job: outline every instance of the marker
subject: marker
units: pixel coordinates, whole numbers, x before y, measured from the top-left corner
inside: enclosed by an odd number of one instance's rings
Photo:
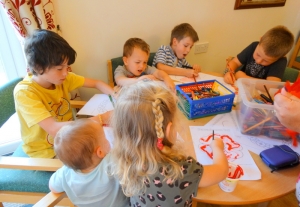
[[[270,101],[269,102],[273,104],[274,103],[270,94],[269,93],[269,92],[266,86],[264,85],[265,90],[268,96]]]
[[[114,102],[111,95],[110,94],[108,95],[110,100],[112,103],[113,107],[115,107]]]
[[[193,69],[193,67],[191,66],[186,65],[182,65],[182,68]]]
[[[263,94],[260,94],[261,97],[267,102],[272,103],[273,101]]]
[[[214,141],[214,129],[213,131],[213,136],[212,137]]]

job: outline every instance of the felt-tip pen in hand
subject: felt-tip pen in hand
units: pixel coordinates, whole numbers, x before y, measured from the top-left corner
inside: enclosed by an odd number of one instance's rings
[[[191,66],[186,65],[182,65],[182,68],[193,69],[193,67]]]
[[[212,138],[214,141],[214,131],[213,129],[213,134]]]

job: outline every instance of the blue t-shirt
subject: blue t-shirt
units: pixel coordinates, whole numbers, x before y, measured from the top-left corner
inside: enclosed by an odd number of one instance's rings
[[[72,169],[68,167],[64,166],[55,172],[50,179],[49,183],[52,188],[57,192],[61,192],[65,191],[71,201],[75,205],[79,207],[94,207],[98,206],[113,207],[119,207],[128,206],[128,199],[123,193],[118,181],[113,177],[107,175],[106,170],[107,164],[109,161],[110,154],[108,154],[92,172],[86,173],[77,172]]]

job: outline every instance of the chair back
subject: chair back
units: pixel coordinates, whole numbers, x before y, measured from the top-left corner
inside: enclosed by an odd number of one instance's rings
[[[291,82],[295,82],[300,76],[299,70],[292,68],[286,67],[282,80],[282,82],[290,81]]]
[[[108,77],[108,84],[112,87],[114,87],[116,85],[114,77],[114,73],[116,69],[119,65],[123,66],[124,64],[122,55],[121,57],[114,58],[110,60],[107,61]],[[155,54],[156,53],[150,53],[149,58],[147,64],[151,66],[152,66],[153,61]]]
[[[14,97],[13,93],[14,87],[23,79],[21,78],[17,78],[15,79],[10,81],[4,85],[0,87],[0,104],[1,108],[0,113],[0,128],[9,118],[9,117],[15,113]]]
[[[300,53],[299,55],[300,49],[300,36],[297,41],[295,46],[294,47],[290,60],[288,64],[288,67],[296,68],[296,69],[300,70]]]

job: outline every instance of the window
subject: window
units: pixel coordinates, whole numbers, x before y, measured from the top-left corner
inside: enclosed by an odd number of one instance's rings
[[[17,33],[11,24],[4,10],[0,4],[0,86],[13,79],[19,77],[26,76],[26,63],[24,54],[23,50],[23,46],[21,36],[19,39]]]

